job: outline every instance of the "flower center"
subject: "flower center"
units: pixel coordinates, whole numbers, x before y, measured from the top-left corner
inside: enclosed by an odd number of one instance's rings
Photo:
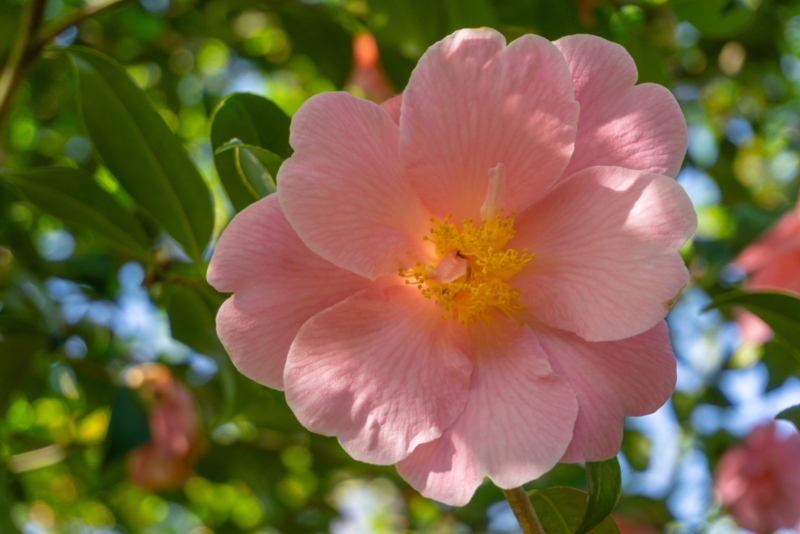
[[[400,275],[406,279],[405,284],[417,286],[425,298],[435,299],[444,312],[444,316],[455,319],[466,325],[481,321],[491,322],[491,309],[496,309],[512,319],[519,321],[525,307],[519,303],[520,292],[509,285],[508,280],[522,270],[535,256],[524,249],[520,251],[505,247],[515,234],[513,227],[515,212],[508,216],[496,214],[492,217],[483,217],[480,225],[476,226],[471,218],[463,221],[460,228],[453,224],[449,215],[443,220],[431,219],[433,225],[428,236],[422,238],[434,244],[440,259],[437,265],[423,265],[419,262],[413,269],[400,269]]]

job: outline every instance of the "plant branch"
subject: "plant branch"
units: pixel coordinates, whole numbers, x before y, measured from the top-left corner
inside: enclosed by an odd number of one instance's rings
[[[544,530],[539,520],[527,494],[522,487],[507,490],[503,489],[503,493],[519,523],[522,530],[523,534],[544,534]]]
[[[103,0],[91,5],[87,5],[80,9],[53,22],[42,28],[36,37],[34,44],[38,52],[46,46],[59,35],[71,27],[108,9],[123,4],[130,0]]]
[[[27,72],[37,53],[31,45],[40,26],[44,15],[46,0],[29,0],[22,12],[18,32],[7,62],[0,74],[0,125],[4,121],[10,111],[12,101]]]
[[[13,100],[31,66],[45,46],[70,27],[78,24],[84,20],[112,7],[122,4],[129,0],[103,0],[95,4],[86,6],[49,24],[42,28],[42,22],[46,0],[30,0],[23,10],[20,22],[19,31],[8,60],[0,75],[0,126],[4,122],[10,112]]]

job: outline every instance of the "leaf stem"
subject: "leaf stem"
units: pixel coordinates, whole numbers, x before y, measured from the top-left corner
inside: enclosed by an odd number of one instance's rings
[[[527,494],[522,487],[507,490],[503,489],[503,493],[518,521],[522,530],[523,534],[544,534],[544,530],[539,520]]]

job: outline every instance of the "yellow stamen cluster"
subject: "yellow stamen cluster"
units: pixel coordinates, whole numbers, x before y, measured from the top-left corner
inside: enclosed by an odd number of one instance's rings
[[[418,264],[412,269],[400,269],[400,275],[406,278],[406,284],[417,286],[425,298],[435,299],[443,310],[445,318],[453,318],[466,325],[481,321],[491,322],[491,309],[495,308],[507,316],[518,321],[526,308],[519,303],[520,292],[509,285],[508,280],[523,269],[535,256],[526,250],[506,249],[506,245],[514,236],[514,213],[506,217],[498,215],[492,220],[483,219],[478,227],[471,218],[463,221],[460,229],[447,217],[443,220],[431,219],[433,226],[430,230],[430,235],[422,238],[432,242],[441,258],[453,253],[467,261],[466,274],[448,283],[442,283],[436,280],[436,266]]]

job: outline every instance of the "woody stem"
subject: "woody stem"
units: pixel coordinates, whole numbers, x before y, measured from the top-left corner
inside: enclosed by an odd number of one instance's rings
[[[522,530],[523,534],[544,534],[544,530],[539,520],[527,494],[522,487],[507,490],[503,489],[503,493],[518,521]]]

